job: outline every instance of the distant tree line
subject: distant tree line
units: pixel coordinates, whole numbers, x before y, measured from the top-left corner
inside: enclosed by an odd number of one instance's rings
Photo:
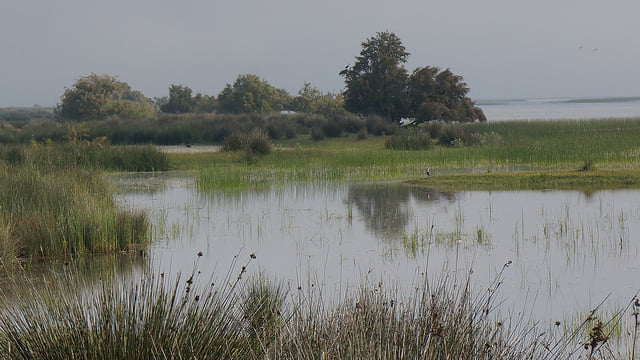
[[[72,87],[65,90],[55,110],[56,117],[65,120],[86,121],[107,119],[113,117],[133,120],[154,118],[160,112],[171,114],[207,113],[230,114],[269,114],[283,111],[310,114],[318,114],[329,118],[353,113],[362,117],[381,116],[397,123],[407,118],[416,123],[434,120],[468,122],[473,121],[486,121],[484,114],[467,95],[469,90],[462,77],[450,71],[428,66],[417,68],[410,75],[403,66],[409,55],[399,38],[393,32],[380,32],[362,43],[362,49],[354,64],[346,67],[339,74],[345,78],[345,91],[340,93],[324,93],[306,82],[294,97],[285,90],[275,87],[254,74],[240,74],[232,84],[228,84],[217,96],[194,94],[189,86],[172,84],[169,88],[168,97],[150,99],[113,76],[91,74],[77,80]]]

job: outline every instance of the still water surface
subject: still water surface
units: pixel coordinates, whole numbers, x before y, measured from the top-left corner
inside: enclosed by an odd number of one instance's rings
[[[610,118],[640,117],[640,97],[618,97],[616,98],[588,98],[524,99],[492,100],[478,101],[477,105],[482,108],[489,122],[505,120],[540,120],[573,119]]]
[[[413,188],[397,183],[375,184],[351,183],[294,183],[277,190],[240,192],[198,191],[190,178],[161,175],[125,175],[118,180],[119,184],[152,183],[159,185],[152,190],[128,190],[119,199],[130,206],[149,210],[154,223],[154,239],[149,251],[152,269],[170,272],[191,272],[198,251],[204,254],[199,261],[199,268],[203,273],[226,272],[236,254],[258,256],[249,269],[283,281],[291,287],[321,286],[328,295],[338,297],[347,291],[356,289],[365,281],[408,289],[415,285],[416,277],[426,270],[435,278],[443,271],[465,272],[473,268],[474,289],[481,291],[487,287],[506,262],[512,261],[505,274],[500,294],[506,299],[501,309],[532,312],[540,320],[555,320],[589,310],[609,295],[607,304],[613,308],[627,304],[640,287],[639,256],[640,246],[640,190],[601,191],[590,193],[571,191],[545,191],[467,192],[449,193]]]

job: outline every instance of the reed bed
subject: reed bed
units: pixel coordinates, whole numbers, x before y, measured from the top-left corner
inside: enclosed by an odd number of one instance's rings
[[[62,273],[42,286],[16,278],[13,287],[4,287],[0,297],[3,304],[0,314],[0,357],[15,359],[360,359],[447,359],[554,359],[629,358],[609,347],[607,326],[586,320],[559,336],[547,336],[523,317],[511,318],[510,322],[502,322],[498,311],[500,279],[496,279],[486,292],[477,293],[470,286],[470,274],[461,276],[445,271],[433,281],[423,274],[417,281],[415,291],[404,295],[379,283],[363,283],[358,292],[344,295],[335,303],[323,298],[321,289],[309,286],[290,289],[263,276],[249,276],[248,267],[254,257],[253,253],[242,265],[238,258],[223,278],[205,278],[197,269],[197,259],[192,273],[173,276],[147,272],[127,282],[115,282],[104,279],[98,285],[78,283],[78,278],[73,273]],[[12,297],[11,289],[30,290],[30,296]],[[595,318],[598,308],[584,316]]]
[[[0,240],[0,257],[5,264],[15,264],[18,259],[23,261],[45,258],[67,258],[83,254],[130,250],[149,241],[150,225],[146,212],[123,209],[114,199],[114,188],[102,177],[101,169],[107,167],[99,157],[109,157],[113,154],[100,154],[100,148],[95,144],[35,144],[28,147],[12,147],[0,153],[7,155],[0,157],[0,201]],[[155,152],[133,150],[142,158]],[[119,148],[120,158],[127,158],[130,152]]]

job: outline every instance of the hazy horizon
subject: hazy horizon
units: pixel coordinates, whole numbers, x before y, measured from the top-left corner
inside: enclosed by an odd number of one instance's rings
[[[636,14],[640,13],[640,2],[623,0],[606,3],[594,0],[557,2],[548,0],[522,4],[506,0],[431,2],[398,1],[394,3],[357,0],[349,2],[330,0],[323,2],[275,0],[265,3],[254,0],[225,3],[194,1],[176,3],[165,1],[150,3],[137,0],[104,2],[87,2],[76,0],[57,2],[37,0],[30,2],[7,2],[0,5],[0,44],[3,54],[0,59],[0,106],[54,106],[66,87],[71,87],[76,80],[91,73],[112,75],[151,98],[167,96],[170,84],[185,85],[202,94],[216,95],[240,74],[253,73],[294,95],[307,81],[323,92],[343,90],[344,83],[338,72],[353,61],[361,49],[361,42],[381,31],[389,30],[397,34],[411,55],[405,67],[410,71],[419,66],[437,66],[463,76],[470,88],[470,97],[475,100],[530,98],[640,97],[640,69],[635,62],[640,53]]]

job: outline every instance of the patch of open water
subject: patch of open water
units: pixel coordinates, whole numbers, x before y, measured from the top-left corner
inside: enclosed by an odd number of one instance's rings
[[[349,290],[354,290],[366,281],[410,288],[425,270],[436,279],[442,271],[465,272],[473,268],[474,289],[486,289],[507,262],[512,262],[504,274],[500,295],[505,299],[501,309],[531,312],[538,320],[560,320],[564,317],[587,312],[608,296],[607,304],[615,309],[628,303],[640,287],[638,257],[640,249],[640,190],[601,191],[590,193],[571,191],[523,191],[446,193],[409,187],[403,184],[321,183],[294,183],[277,190],[240,192],[198,191],[188,177],[168,178],[163,186],[123,193],[119,199],[130,206],[149,210],[154,224],[154,239],[148,251],[152,269],[170,272],[191,272],[198,252],[204,252],[198,266],[203,273],[227,272],[237,254],[248,257],[251,252],[257,255],[249,270],[283,281],[292,288],[321,285],[325,293],[337,297]],[[140,179],[158,184],[157,175],[149,175],[150,179]]]

